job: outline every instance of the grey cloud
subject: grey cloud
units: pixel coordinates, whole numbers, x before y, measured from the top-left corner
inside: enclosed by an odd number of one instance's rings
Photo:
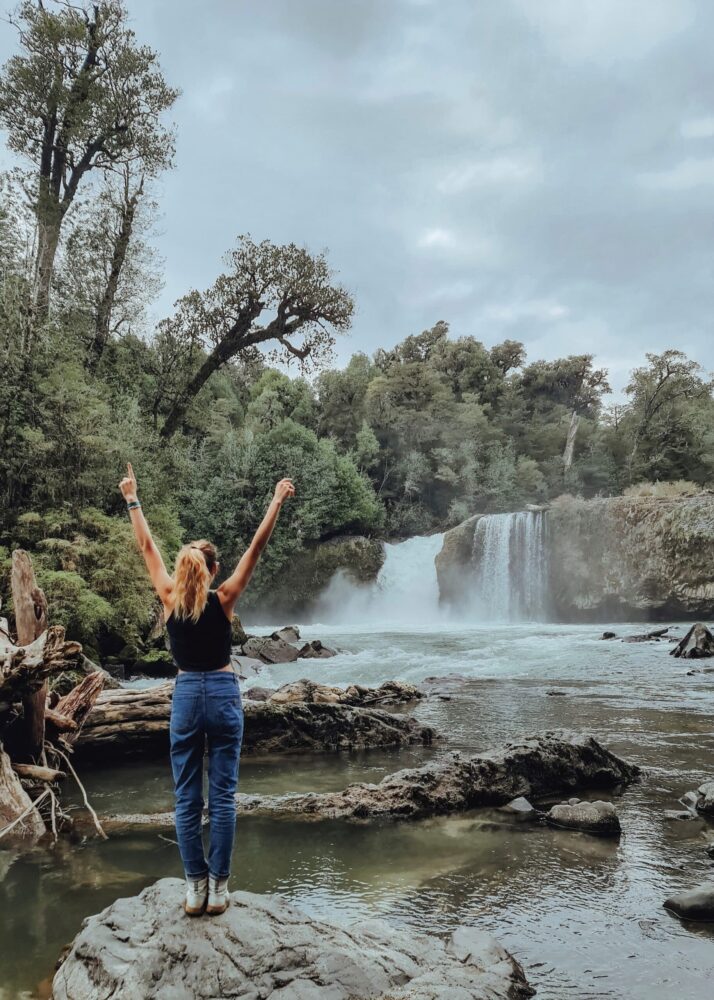
[[[337,347],[340,363],[354,350],[374,351],[446,318],[455,334],[473,333],[489,344],[514,335],[524,340],[532,357],[593,350],[611,369],[618,388],[646,351],[678,346],[713,368],[709,319],[714,312],[712,272],[714,173],[714,65],[710,56],[714,9],[704,0],[520,0],[475,4],[467,0],[261,0],[214,0],[200,5],[184,0],[129,0],[138,35],[159,50],[166,76],[184,90],[176,111],[179,139],[176,170],[161,182],[162,232],[167,284],[156,313],[164,314],[183,291],[211,283],[238,232],[330,249],[330,259],[359,303],[353,333]],[[3,27],[2,53],[9,52],[14,41]]]

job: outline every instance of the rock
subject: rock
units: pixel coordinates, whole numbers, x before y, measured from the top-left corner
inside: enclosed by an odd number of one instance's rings
[[[164,649],[153,649],[139,656],[133,664],[132,673],[139,673],[145,676],[157,678],[177,676],[177,668],[171,653]]]
[[[714,656],[714,637],[709,629],[701,623],[696,623],[670,652],[674,657],[691,658],[701,658]]]
[[[215,1000],[218,996],[262,1000],[280,996],[287,1000],[436,1000],[523,1000],[534,995],[519,964],[499,943],[477,928],[461,926],[442,938],[371,918],[348,926],[314,918],[277,895],[263,895],[242,891],[231,894],[231,907],[220,917],[189,922],[181,910],[183,883],[177,879],[162,879],[135,897],[120,899],[85,923],[53,979],[53,1000],[114,996],[123,1000]]]
[[[238,794],[239,810],[262,814],[291,814],[300,818],[393,819],[414,819],[450,813],[478,807],[503,805],[520,796],[536,798],[578,788],[618,786],[632,782],[640,770],[612,754],[590,736],[546,734],[472,756],[453,752],[418,768],[404,769],[384,777],[378,784],[356,783],[339,792],[256,795]]]
[[[664,818],[670,821],[690,821],[697,818],[695,814],[689,810],[672,810],[664,810]]]
[[[508,813],[520,819],[534,819],[537,815],[537,811],[524,796],[521,796],[500,807],[501,811]]]
[[[696,793],[687,793],[693,797],[693,806],[697,812],[703,815],[714,817],[714,781],[710,780],[700,785]]]
[[[553,697],[558,696],[567,696],[567,692],[560,690],[555,689],[551,689],[546,692],[547,696]]]
[[[304,644],[300,649],[298,655],[301,658],[329,658],[337,655],[337,650],[331,648],[324,645],[319,639],[315,639]]]
[[[273,664],[289,662],[293,662],[298,659],[298,650],[288,642],[283,639],[274,639],[270,637],[262,637],[252,636],[242,645],[242,652],[244,656],[258,659],[265,663]]]
[[[298,702],[275,703],[270,699],[263,701],[246,698],[244,705],[243,753],[322,752],[415,744],[431,744],[435,736],[434,730],[410,717],[387,712],[377,708],[338,703]],[[163,755],[168,752],[168,737],[173,683],[146,689],[124,689],[101,693],[86,720],[75,744],[75,753],[84,765],[104,760]]]
[[[242,692],[242,698],[245,703],[246,700],[257,701],[266,701],[276,690],[272,688],[262,687],[258,685],[251,687]]]
[[[609,640],[617,638],[617,633],[610,631],[606,631],[602,633],[601,638],[603,640]]]
[[[618,836],[621,832],[621,825],[613,804],[605,801],[579,801],[575,803],[569,802],[553,806],[545,817],[547,823],[552,826],[568,829],[577,830],[601,836]]]
[[[318,683],[307,678],[303,678],[296,681],[286,683],[271,693],[270,700],[275,703],[313,702],[318,703],[346,704],[365,707],[379,705],[409,703],[420,699],[424,695],[413,685],[397,681],[386,681],[376,689],[356,684],[343,688]]]
[[[444,533],[442,548],[435,558],[435,564],[441,600],[455,608],[467,608],[471,597],[468,584],[473,572],[472,557],[475,529],[482,515],[477,513]]]
[[[681,918],[696,921],[714,921],[714,883],[706,883],[694,889],[680,893],[668,898],[663,905]]]
[[[706,853],[708,857],[714,859],[714,843],[710,843],[706,848]]]
[[[234,614],[231,625],[232,644],[238,646],[242,646],[247,641],[249,637],[243,628],[241,620],[238,615]]]
[[[689,791],[682,796],[679,801],[685,808],[691,812],[696,813],[699,800],[699,795],[697,792]],[[712,783],[712,793],[714,793],[714,783]],[[714,809],[714,800],[711,805]]]
[[[275,640],[282,639],[288,642],[293,643],[298,642],[300,638],[300,634],[298,626],[285,626],[280,629],[273,632],[270,637]]]

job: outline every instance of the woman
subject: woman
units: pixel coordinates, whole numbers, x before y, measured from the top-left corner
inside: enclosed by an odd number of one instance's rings
[[[223,913],[229,904],[228,881],[235,828],[235,796],[243,728],[243,715],[240,688],[230,661],[232,616],[235,604],[248,583],[271,534],[284,501],[296,493],[291,478],[280,480],[267,512],[252,541],[230,577],[215,590],[209,589],[220,568],[215,547],[205,539],[185,544],[177,555],[173,577],[169,575],[144,517],[137,495],[137,483],[130,463],[119,487],[126,501],[135,534],[153,585],[162,603],[172,652],[178,671],[172,702],[170,729],[171,761],[175,787],[177,838],[186,876],[185,912],[191,916]],[[203,789],[203,760],[206,743],[208,747],[208,806],[210,833],[208,859],[204,855],[202,835]]]

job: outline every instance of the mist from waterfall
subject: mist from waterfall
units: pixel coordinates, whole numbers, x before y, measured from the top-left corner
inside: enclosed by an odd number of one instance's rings
[[[548,619],[549,602],[548,597],[547,520],[545,512],[519,512],[513,513],[485,515],[478,520],[474,535],[472,555],[473,565],[473,605],[478,620],[503,622],[544,621]]]
[[[443,534],[433,534],[428,536],[415,536],[404,541],[385,544],[385,560],[376,580],[370,585],[358,585],[342,571],[335,574],[320,599],[315,613],[322,622],[352,624],[358,623],[427,625],[445,617],[439,605],[439,588],[434,559],[443,546]]]

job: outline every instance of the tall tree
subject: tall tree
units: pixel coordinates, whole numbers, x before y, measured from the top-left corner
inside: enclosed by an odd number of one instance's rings
[[[32,302],[36,320],[42,322],[48,316],[53,269],[63,222],[77,195],[78,190],[92,171],[112,169],[139,160],[148,176],[170,166],[173,156],[173,134],[161,123],[161,116],[172,106],[179,92],[167,85],[158,66],[155,51],[137,44],[134,33],[127,27],[128,15],[122,0],[101,0],[97,3],[76,5],[66,0],[56,0],[51,11],[39,0],[23,0],[10,19],[18,29],[23,53],[9,58],[0,75],[0,126],[8,131],[8,145],[31,163],[36,183],[35,206],[38,234]]]
[[[267,241],[256,243],[248,236],[242,236],[235,249],[226,256],[227,269],[206,292],[192,291],[178,301],[175,315],[161,324],[161,334],[175,342],[184,342],[191,351],[197,340],[206,347],[207,353],[170,410],[162,430],[163,437],[170,437],[180,426],[193,400],[214,372],[236,357],[251,356],[260,345],[268,345],[268,361],[286,363],[297,357],[304,373],[329,356],[334,342],[333,331],[346,331],[350,326],[354,305],[348,292],[333,282],[333,275],[323,253],[315,256],[293,244],[277,246]]]

